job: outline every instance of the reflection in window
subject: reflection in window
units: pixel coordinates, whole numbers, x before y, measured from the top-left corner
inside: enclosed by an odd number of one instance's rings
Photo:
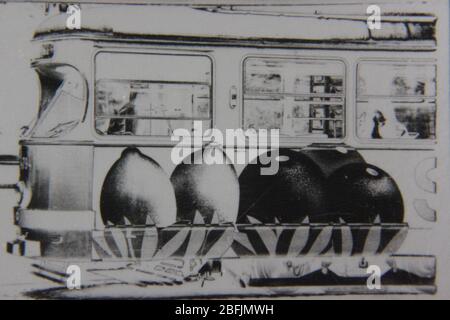
[[[329,138],[340,138],[344,136],[344,66],[341,62],[300,59],[250,58],[244,62],[244,129],[252,128],[257,129],[280,129],[281,136],[290,137],[311,136]]]
[[[210,61],[204,57],[147,55],[140,55],[138,59],[128,57],[130,64],[141,63],[147,72],[140,80],[131,79],[126,71],[118,75],[108,75],[109,78],[121,77],[121,79],[101,79],[96,82],[96,129],[99,133],[109,135],[166,136],[170,136],[176,128],[193,129],[193,121],[202,121],[205,128],[211,127],[211,108]],[[192,57],[196,62],[200,58],[204,66],[190,70],[190,73],[179,74],[179,67],[189,68]],[[167,67],[166,72],[159,70],[163,66]],[[172,58],[174,63],[169,63]]]
[[[435,121],[436,109],[435,98],[436,94],[435,65],[402,64],[391,62],[378,62],[372,61],[358,64],[357,107],[357,133],[359,137],[373,139],[436,139]]]
[[[77,70],[68,66],[42,66],[38,71],[41,84],[41,102],[37,121],[32,133],[33,137],[41,137],[50,138],[62,136],[75,128],[80,122],[84,114],[86,103],[86,86],[84,80]]]

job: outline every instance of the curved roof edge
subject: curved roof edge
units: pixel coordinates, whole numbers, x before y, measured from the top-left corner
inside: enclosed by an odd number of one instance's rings
[[[47,34],[67,32],[73,33],[86,31],[104,33],[147,37],[151,36],[164,37],[206,38],[219,40],[234,39],[249,40],[262,39],[266,40],[319,41],[357,41],[380,40],[434,40],[434,32],[435,20],[431,19],[424,21],[382,22],[382,30],[369,30],[364,20],[318,16],[278,15],[261,15],[244,12],[233,13],[220,11],[202,10],[191,7],[179,6],[121,6],[117,7],[101,7],[82,9],[81,14],[81,30],[70,30],[65,26],[68,15],[64,13],[53,16],[42,23],[35,32],[35,38]]]

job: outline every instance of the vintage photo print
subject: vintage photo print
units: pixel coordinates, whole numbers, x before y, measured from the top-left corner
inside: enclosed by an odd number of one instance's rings
[[[450,299],[449,34],[449,3],[445,0],[369,0],[323,1],[298,0],[110,1],[59,1],[0,2],[0,295],[0,299],[78,299],[313,298]]]

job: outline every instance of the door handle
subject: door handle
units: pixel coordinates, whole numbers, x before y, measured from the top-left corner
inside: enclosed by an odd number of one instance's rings
[[[235,109],[237,105],[237,89],[235,85],[231,86],[229,93],[229,103],[230,109]]]

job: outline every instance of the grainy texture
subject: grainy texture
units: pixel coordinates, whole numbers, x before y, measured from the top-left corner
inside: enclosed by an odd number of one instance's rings
[[[51,298],[80,298],[299,297],[313,295],[344,295],[355,299],[376,293],[387,299],[416,295],[430,298],[450,298],[450,279],[445,272],[450,264],[449,237],[449,171],[448,51],[449,10],[448,1],[384,1],[380,6],[380,28],[373,28],[367,1],[347,1],[329,5],[298,0],[282,5],[268,1],[247,3],[212,1],[201,6],[194,1],[174,6],[95,5],[82,2],[78,7],[40,3],[1,3],[0,13],[0,240],[6,249],[0,252],[0,299]]]

